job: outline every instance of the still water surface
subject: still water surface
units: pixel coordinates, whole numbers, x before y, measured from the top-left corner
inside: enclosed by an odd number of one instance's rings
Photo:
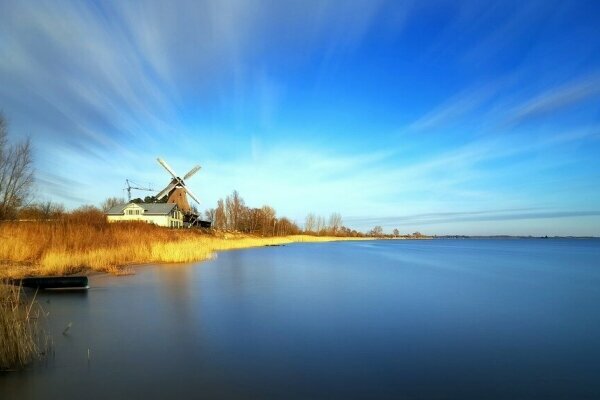
[[[47,324],[54,341],[55,355],[23,372],[0,375],[0,399],[97,399],[235,398],[273,399],[430,398],[434,399],[543,398],[600,398],[600,240],[433,240],[303,244],[225,252],[212,261],[195,264],[139,267],[132,277],[93,276],[89,292],[82,294],[44,293],[38,298],[49,315]],[[66,335],[61,334],[70,321],[72,325]]]

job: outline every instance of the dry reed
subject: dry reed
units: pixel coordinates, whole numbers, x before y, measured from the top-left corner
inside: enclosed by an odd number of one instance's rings
[[[42,337],[39,333],[38,320],[40,313],[39,309],[33,310],[35,303],[35,297],[27,303],[22,303],[22,292],[20,287],[15,287],[4,282],[0,282],[0,371],[12,370],[20,368],[24,366],[40,354],[42,346],[38,345]]]
[[[16,222],[0,222],[0,277],[8,277],[17,278],[29,275],[47,276],[62,275],[84,272],[89,270],[121,274],[131,273],[130,265],[149,263],[191,262],[208,259],[217,251],[296,242],[320,242],[347,239],[354,240],[358,238],[320,237],[304,235],[280,237],[265,237],[228,233],[217,233],[209,234],[194,230],[174,230],[137,222],[108,224],[102,220],[80,220],[66,219],[55,221]]]

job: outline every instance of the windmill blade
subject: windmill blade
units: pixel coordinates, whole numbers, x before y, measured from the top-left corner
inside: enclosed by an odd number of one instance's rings
[[[187,187],[188,186],[183,186],[183,188],[190,197],[198,204],[200,204],[199,200],[196,197]]]
[[[176,183],[171,183],[161,191],[156,197],[157,200],[160,200],[170,193],[177,185]]]
[[[157,158],[158,163],[164,167],[172,176],[173,178],[178,179],[177,175],[175,173],[165,161],[160,158]]]
[[[196,173],[201,169],[201,166],[199,165],[195,165],[183,178],[183,180],[187,180],[188,179]]]

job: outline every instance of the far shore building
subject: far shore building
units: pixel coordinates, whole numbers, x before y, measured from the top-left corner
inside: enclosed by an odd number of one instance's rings
[[[132,203],[116,205],[106,212],[108,222],[141,221],[154,224],[159,226],[173,228],[179,228],[183,227],[183,215],[176,203]]]

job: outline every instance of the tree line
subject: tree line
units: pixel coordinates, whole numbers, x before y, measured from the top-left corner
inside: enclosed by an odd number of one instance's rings
[[[328,219],[322,216],[310,213],[306,216],[304,226],[304,233],[323,236],[338,236],[357,237],[366,236],[364,233],[351,229],[343,225],[343,222],[341,214],[333,212]]]
[[[237,190],[234,190],[231,195],[227,196],[225,200],[219,199],[215,208],[209,208],[204,213],[204,218],[212,224],[213,229],[228,231],[234,231],[251,234],[256,234],[264,236],[284,236],[302,233],[301,228],[293,221],[286,217],[278,217],[274,208],[267,205],[257,208],[247,206]]]

